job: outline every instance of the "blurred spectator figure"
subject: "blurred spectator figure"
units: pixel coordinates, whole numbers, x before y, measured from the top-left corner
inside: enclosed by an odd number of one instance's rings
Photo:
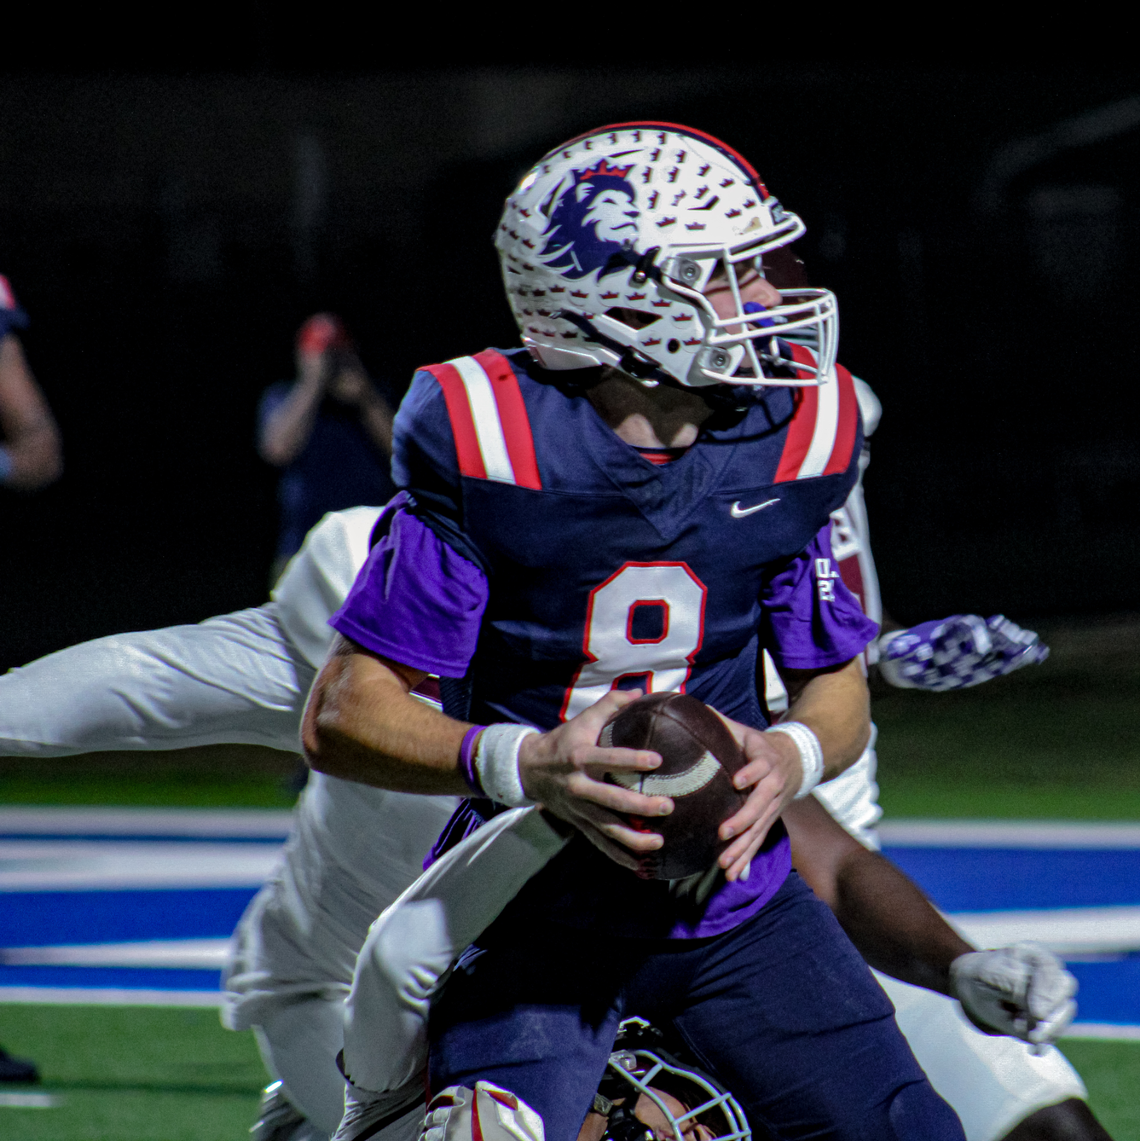
[[[307,532],[328,512],[353,506],[383,504],[396,492],[389,475],[393,415],[391,405],[366,372],[339,317],[322,312],[307,319],[298,332],[296,343],[297,379],[274,384],[265,391],[259,410],[258,445],[262,459],[284,469],[279,486],[280,530],[272,577],[275,582],[288,559],[299,549]]]
[[[27,327],[27,316],[17,302],[6,278],[0,274],[0,485],[23,490],[33,490],[53,482],[62,472],[62,463],[59,433],[48,406],[27,365],[20,342],[13,330]],[[35,1064],[28,1060],[12,1056],[0,1046],[0,1082],[31,1083],[40,1080]]]
[[[0,275],[0,485],[26,491],[34,490],[54,482],[62,473],[62,456],[58,429],[45,399],[31,373],[15,330],[27,326],[27,316],[17,302],[6,278]]]

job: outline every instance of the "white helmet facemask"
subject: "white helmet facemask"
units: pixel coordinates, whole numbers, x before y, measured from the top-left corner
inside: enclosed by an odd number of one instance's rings
[[[748,162],[710,136],[671,124],[642,123],[613,126],[572,140],[537,163],[508,200],[496,237],[507,293],[526,346],[545,368],[559,370],[609,365],[645,379],[669,379],[691,388],[714,384],[803,386],[821,384],[834,366],[839,334],[835,296],[823,289],[784,289],[781,304],[767,309],[743,300],[741,285],[763,268],[763,253],[792,242],[805,232],[802,221],[771,197]],[[733,302],[726,316],[718,315],[705,292],[711,284],[729,288]],[[783,335],[812,347],[812,363],[794,362]]]
[[[608,1118],[605,1141],[697,1141],[710,1138],[714,1141],[751,1141],[752,1135],[742,1107],[729,1092],[697,1067],[682,1062],[661,1048],[659,1034],[644,1019],[632,1018],[624,1021],[593,1106]]]

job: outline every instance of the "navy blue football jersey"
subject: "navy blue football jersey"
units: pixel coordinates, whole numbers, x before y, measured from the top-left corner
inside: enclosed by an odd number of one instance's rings
[[[715,413],[683,456],[665,465],[654,464],[619,438],[592,407],[575,374],[544,372],[523,351],[488,351],[418,371],[396,418],[393,467],[395,483],[413,494],[416,514],[442,539],[482,569],[488,580],[488,601],[470,674],[473,721],[513,720],[548,727],[583,710],[616,685],[655,691],[684,690],[741,722],[761,727],[766,723],[755,694],[756,657],[768,583],[828,525],[829,514],[844,502],[857,477],[862,434],[853,382],[842,368],[821,388],[748,390],[742,408]]]

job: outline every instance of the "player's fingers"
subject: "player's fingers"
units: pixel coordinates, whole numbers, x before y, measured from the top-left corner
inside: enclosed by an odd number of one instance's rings
[[[597,805],[612,812],[633,816],[650,818],[668,815],[673,809],[673,803],[670,798],[662,796],[648,796],[615,783],[592,779],[585,774],[576,773],[567,781],[567,790],[583,802],[583,812],[588,804]]]
[[[588,827],[581,827],[581,831],[591,843],[613,861],[635,872],[639,870],[641,863],[639,859],[620,845],[611,841],[603,834],[595,829]]]
[[[620,709],[643,695],[641,690],[611,690],[595,703],[570,720],[567,725],[582,731],[589,739],[591,743],[596,743],[599,734],[607,721]]]
[[[1061,1036],[1075,1018],[1078,1010],[1077,1003],[1070,998],[1055,1015],[1048,1020],[1037,1023],[1027,1036],[1035,1054],[1043,1054],[1048,1046],[1057,1038]]]
[[[662,759],[659,752],[621,748],[605,749],[595,747],[575,757],[575,765],[580,775],[588,778],[595,783],[626,789],[640,789],[642,776],[661,767]]]
[[[728,840],[740,835],[765,818],[772,818],[782,810],[785,790],[785,783],[780,773],[771,770],[753,787],[745,803],[736,813],[721,824],[718,833],[721,840]]]
[[[634,827],[626,820],[599,809],[591,810],[588,806],[582,805],[579,811],[577,822],[583,831],[591,831],[602,835],[612,842],[622,845],[637,855],[644,855],[657,851],[663,844],[663,837],[651,829],[651,822],[647,821],[639,827]]]
[[[758,747],[745,753],[746,763],[733,775],[733,784],[740,791],[754,787],[771,774],[778,765],[778,755],[771,745],[765,742],[763,748]]]
[[[662,759],[658,752],[649,750],[639,750],[621,747],[609,747],[589,746],[575,751],[574,759],[576,767],[587,772],[596,779],[601,779],[606,772],[640,772],[649,771],[660,767]]]
[[[753,859],[762,845],[775,818],[760,821],[741,836],[722,853],[719,859],[720,864],[725,871],[726,878],[730,883],[746,875]]]

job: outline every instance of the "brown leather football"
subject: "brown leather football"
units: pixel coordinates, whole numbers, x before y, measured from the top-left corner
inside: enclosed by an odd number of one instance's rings
[[[608,774],[613,782],[648,795],[667,795],[674,801],[674,811],[668,816],[649,819],[630,818],[635,827],[661,833],[665,844],[648,860],[646,870],[655,879],[677,879],[709,870],[727,844],[718,839],[717,828],[743,805],[747,796],[733,787],[731,778],[746,762],[730,730],[715,712],[694,697],[676,693],[654,693],[641,698],[624,707],[603,728],[598,745],[656,751],[662,757],[662,765],[653,772]]]

